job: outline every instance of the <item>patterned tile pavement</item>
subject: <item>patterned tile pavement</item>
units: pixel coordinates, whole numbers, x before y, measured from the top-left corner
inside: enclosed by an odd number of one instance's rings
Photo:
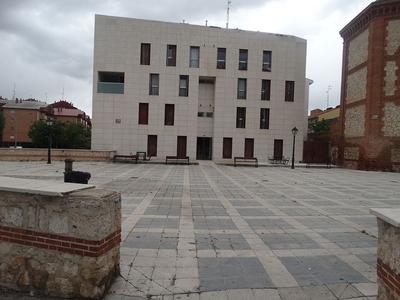
[[[89,183],[104,188],[119,190],[122,194],[122,220],[121,273],[106,295],[105,300],[151,299],[194,299],[198,300],[217,299],[269,299],[273,300],[356,299],[375,299],[377,291],[376,282],[376,259],[377,229],[376,220],[369,212],[370,207],[389,207],[400,206],[400,181],[398,174],[355,171],[351,170],[297,167],[293,170],[286,167],[237,167],[218,165],[208,161],[195,165],[180,165],[79,162],[74,162],[74,170],[89,171],[92,177]],[[34,162],[1,162],[0,171],[3,176],[63,181],[63,162],[56,162],[51,165]],[[47,299],[9,293],[2,291],[0,299]]]

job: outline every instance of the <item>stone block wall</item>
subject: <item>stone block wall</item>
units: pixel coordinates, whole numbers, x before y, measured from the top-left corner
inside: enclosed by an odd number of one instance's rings
[[[347,90],[346,103],[348,104],[361,100],[365,99],[367,95],[367,68],[365,67],[360,70],[352,74],[347,77]]]
[[[365,108],[364,104],[359,106],[353,107],[346,110],[345,115],[345,129],[344,133],[346,138],[353,137],[360,137],[364,136],[365,132]]]
[[[0,191],[0,285],[13,290],[31,292],[53,297],[70,298],[100,299],[119,271],[121,231],[121,200],[118,192],[101,189],[92,188],[73,192],[63,196],[52,196],[19,192]]]
[[[62,161],[68,158],[71,158],[75,161],[108,161],[117,151],[95,151],[89,150],[67,149],[51,149],[51,159],[55,161]],[[0,161],[47,161],[48,149],[26,148],[15,149],[5,148],[0,148]]]
[[[348,70],[350,70],[364,62],[367,61],[368,55],[368,48],[369,30],[363,30],[365,31],[361,33],[349,43],[348,64]]]
[[[378,300],[400,300],[400,233],[399,221],[400,209],[371,209],[372,213],[377,216],[378,224],[378,232],[379,236],[378,240],[377,257],[377,266]]]
[[[383,120],[384,125],[383,125],[382,129],[384,136],[389,137],[400,137],[400,106],[397,105],[393,102],[385,102],[385,104],[383,108],[384,115]]]

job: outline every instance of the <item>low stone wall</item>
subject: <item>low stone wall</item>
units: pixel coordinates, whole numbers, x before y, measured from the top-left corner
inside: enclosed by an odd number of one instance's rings
[[[70,158],[76,161],[107,161],[111,159],[117,151],[96,151],[88,150],[66,149],[51,149],[51,160],[60,161]],[[28,148],[19,148],[15,149],[11,148],[0,148],[0,161],[47,161],[48,149]]]
[[[400,219],[400,209],[384,209],[371,209],[372,213],[378,217],[378,232],[379,234],[377,256],[377,271],[378,293],[377,299],[382,300],[400,300]]]
[[[87,185],[0,177],[0,285],[13,290],[64,298],[95,299],[101,298],[119,271],[121,231],[121,202],[120,193]]]

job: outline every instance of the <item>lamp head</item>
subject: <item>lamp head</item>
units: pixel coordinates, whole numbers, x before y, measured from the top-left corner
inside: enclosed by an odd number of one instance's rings
[[[52,119],[49,118],[46,120],[46,124],[50,126],[51,126],[53,122]]]
[[[298,129],[295,127],[291,130],[292,132],[292,133],[294,136],[298,133]]]

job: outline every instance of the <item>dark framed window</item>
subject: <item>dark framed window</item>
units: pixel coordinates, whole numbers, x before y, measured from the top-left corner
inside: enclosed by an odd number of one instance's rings
[[[141,46],[141,60],[140,64],[143,65],[150,65],[150,55],[151,45],[147,43],[142,43]]]
[[[270,109],[268,108],[261,108],[260,111],[260,129],[269,129],[269,125]]]
[[[238,79],[237,92],[237,99],[246,99],[247,91],[247,79],[240,78]]]
[[[198,68],[199,68],[199,62],[200,48],[198,47],[191,46],[190,49],[190,60],[189,67]]]
[[[236,128],[245,128],[246,122],[246,108],[244,107],[237,107],[236,122]]]
[[[234,140],[230,137],[224,137],[223,140],[223,158],[232,158],[232,140]]]
[[[272,52],[270,51],[263,51],[263,60],[262,71],[269,72],[271,71],[271,60]]]
[[[293,81],[286,81],[285,90],[285,101],[288,102],[294,102],[294,96],[295,82]]]
[[[145,125],[149,124],[148,123],[148,120],[149,104],[147,103],[139,103],[139,115],[138,124]]]
[[[226,61],[226,48],[218,48],[217,53],[217,69],[225,69]]]
[[[271,82],[270,80],[262,80],[261,91],[261,100],[270,100],[270,96]]]
[[[248,50],[246,49],[240,49],[239,52],[239,70],[247,70],[248,52]]]
[[[188,90],[189,80],[189,76],[187,75],[180,75],[179,86],[179,96],[186,97],[188,96]]]
[[[157,135],[148,135],[147,150],[147,155],[155,156],[156,158],[157,154]]]
[[[149,83],[149,95],[159,95],[159,74],[150,74]]]
[[[165,112],[164,125],[173,126],[174,124],[174,104],[165,104]]]
[[[175,45],[167,45],[166,65],[167,66],[176,66],[176,58],[177,46]]]

